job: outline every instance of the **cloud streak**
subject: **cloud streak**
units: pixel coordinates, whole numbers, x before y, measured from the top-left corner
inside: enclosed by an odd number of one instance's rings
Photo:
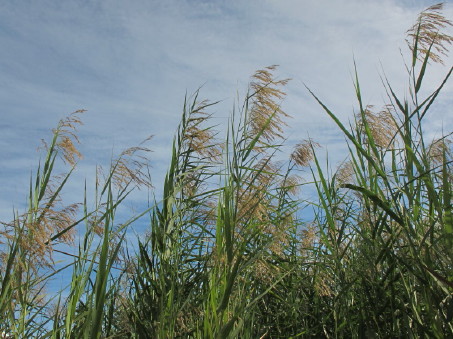
[[[327,1],[305,2],[289,0],[279,1],[140,1],[126,2],[114,0],[107,2],[66,1],[45,1],[40,3],[4,2],[0,5],[0,50],[1,155],[4,160],[0,170],[0,183],[3,188],[0,200],[2,206],[25,200],[30,172],[37,162],[36,148],[40,140],[64,115],[78,109],[88,109],[81,132],[81,150],[85,157],[80,178],[94,176],[95,163],[108,164],[111,156],[153,134],[151,162],[153,166],[155,186],[159,185],[164,173],[173,135],[179,121],[185,92],[192,92],[204,83],[201,96],[214,100],[224,100],[214,110],[215,121],[224,125],[234,103],[236,92],[245,90],[249,77],[256,69],[273,64],[281,64],[279,75],[294,78],[288,87],[288,98],[284,105],[285,110],[294,116],[289,131],[289,141],[294,143],[310,134],[340,160],[346,153],[341,138],[332,123],[310,97],[303,85],[308,84],[344,121],[351,117],[355,103],[352,81],[353,57],[357,63],[366,104],[383,105],[385,94],[381,86],[382,64],[386,74],[397,90],[403,91],[407,76],[399,50],[405,51],[405,31],[413,24],[418,12],[429,5],[426,1]],[[450,96],[443,94],[429,119],[433,135],[453,123],[453,119],[446,108],[451,104]],[[446,68],[434,67],[425,90],[432,90]],[[9,207],[2,207],[0,220],[9,219]],[[82,189],[71,190],[76,201],[82,198]],[[452,6],[447,6],[446,16],[453,17]],[[452,92],[449,84],[444,93]],[[453,64],[451,56],[445,64]]]

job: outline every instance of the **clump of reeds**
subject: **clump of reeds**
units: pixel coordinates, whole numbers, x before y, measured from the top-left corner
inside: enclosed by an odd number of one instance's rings
[[[422,11],[416,24],[408,31],[410,48],[412,52],[412,65],[409,69],[411,101],[397,96],[389,83],[385,78],[388,102],[380,113],[374,113],[372,107],[363,105],[357,76],[355,85],[359,109],[354,126],[348,130],[318,98],[314,96],[347,137],[350,151],[349,160],[329,179],[325,177],[316,160],[317,171],[320,179],[317,184],[321,207],[317,215],[321,234],[318,258],[321,262],[320,274],[328,277],[330,294],[322,302],[325,308],[330,308],[331,316],[324,317],[325,334],[329,336],[395,337],[402,336],[444,338],[452,335],[451,295],[453,286],[451,272],[452,257],[451,242],[453,233],[451,214],[452,205],[451,184],[452,167],[451,148],[447,135],[430,144],[424,137],[422,125],[431,106],[452,72],[451,66],[439,87],[431,94],[423,98],[420,92],[429,59],[442,64],[442,56],[448,52],[447,46],[453,38],[440,30],[451,25],[450,21],[441,15],[442,3]]]
[[[46,150],[46,157],[32,181],[26,213],[14,212],[14,222],[3,224],[0,263],[0,332],[13,337],[86,338],[219,338],[362,337],[418,337],[443,338],[453,336],[453,284],[452,147],[450,133],[428,143],[424,136],[423,121],[452,72],[451,67],[437,90],[423,98],[420,93],[429,60],[441,62],[452,39],[443,29],[452,24],[441,13],[441,4],[427,8],[408,32],[408,41],[412,57],[409,88],[410,100],[398,96],[385,78],[388,100],[381,110],[363,104],[357,73],[355,83],[358,109],[349,128],[312,93],[315,98],[344,134],[348,143],[349,157],[334,171],[325,171],[319,160],[316,141],[309,138],[298,143],[287,161],[274,160],[284,142],[287,114],[281,106],[288,80],[275,77],[276,65],[254,73],[242,106],[236,108],[229,122],[224,141],[219,141],[219,134],[211,124],[209,108],[217,103],[200,100],[198,91],[184,102],[181,122],[173,141],[169,167],[162,186],[162,196],[140,213],[121,223],[116,222],[116,212],[132,190],[139,188],[153,189],[149,171],[149,149],[143,144],[126,150],[113,160],[108,171],[98,170],[94,187],[94,208],[89,208],[86,189],[82,203],[66,205],[59,198],[81,155],[75,147],[78,141],[75,127],[80,124],[79,111],[59,123]],[[307,202],[297,196],[304,193],[299,169],[311,167],[313,185],[319,200]],[[67,274],[72,270],[69,286],[55,295],[46,295],[45,284],[58,274]],[[137,238],[135,252],[126,239],[127,228],[146,217],[149,231]],[[56,270],[51,255],[54,250],[73,258],[66,267]],[[72,168],[59,180],[52,174],[59,157]],[[73,244],[75,229],[82,235],[77,244],[77,255],[62,251],[58,244]],[[315,218],[303,221],[303,208],[314,207]]]

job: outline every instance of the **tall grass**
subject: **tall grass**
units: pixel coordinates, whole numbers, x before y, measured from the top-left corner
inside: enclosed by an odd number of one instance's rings
[[[424,120],[452,72],[451,66],[434,93],[421,97],[423,82],[431,63],[441,62],[453,39],[441,30],[452,23],[441,15],[442,5],[435,5],[421,13],[416,24],[407,32],[410,52],[408,96],[398,96],[387,79],[382,77],[388,100],[380,111],[364,104],[357,70],[355,74],[356,110],[353,122],[346,126],[309,88],[313,97],[345,136],[350,156],[338,169],[326,171],[316,150],[319,145],[311,139],[300,141],[286,161],[281,161],[286,114],[280,106],[288,79],[275,78],[276,65],[257,71],[253,76],[242,104],[234,108],[223,142],[210,121],[209,109],[217,103],[200,100],[198,91],[184,102],[182,119],[173,141],[170,164],[162,186],[162,197],[154,199],[144,211],[121,223],[116,218],[117,211],[134,188],[151,186],[146,165],[148,149],[142,145],[123,151],[104,174],[98,171],[94,192],[95,208],[89,208],[87,188],[82,203],[64,206],[60,196],[81,155],[76,148],[80,111],[61,121],[45,149],[45,159],[31,179],[27,211],[21,215],[15,210],[12,223],[3,223],[1,255],[0,328],[4,337],[83,338],[178,338],[413,337],[445,338],[453,336],[453,283],[452,154],[450,133],[430,142],[424,135]],[[54,250],[67,255],[59,246],[63,242],[79,249],[68,265],[57,270],[52,258]],[[135,252],[126,240],[127,229],[147,216],[147,233],[137,237]],[[45,285],[59,274],[71,275],[70,286],[50,296]],[[319,199],[308,202],[301,198],[305,185],[313,185]],[[71,167],[64,177],[53,176],[54,169],[61,160]],[[312,179],[304,185],[300,177],[300,168],[312,173]],[[304,220],[303,208],[315,208],[314,220]],[[83,235],[74,245],[76,229]]]

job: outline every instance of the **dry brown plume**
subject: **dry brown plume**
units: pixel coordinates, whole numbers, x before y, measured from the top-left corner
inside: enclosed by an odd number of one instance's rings
[[[452,26],[452,22],[446,18],[441,13],[443,6],[443,2],[429,7],[420,13],[417,21],[407,32],[409,37],[406,40],[411,51],[414,51],[414,46],[419,50],[418,59],[422,62],[429,50],[429,57],[433,62],[443,64],[442,57],[447,55],[448,51],[447,46],[453,43],[453,37],[442,32],[442,30],[449,26]],[[415,46],[415,41],[417,40],[418,46]]]

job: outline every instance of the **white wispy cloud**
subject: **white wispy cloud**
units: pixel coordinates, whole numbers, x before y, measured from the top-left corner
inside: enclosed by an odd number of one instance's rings
[[[85,158],[67,197],[78,202],[82,199],[84,177],[92,181],[96,163],[107,165],[113,155],[153,134],[151,161],[155,184],[158,190],[168,160],[173,134],[178,124],[186,91],[190,93],[202,85],[201,96],[214,100],[224,100],[213,110],[216,123],[223,127],[232,108],[237,90],[243,92],[252,73],[257,69],[273,64],[280,64],[279,76],[293,78],[288,87],[288,97],[284,104],[285,110],[294,116],[288,129],[289,141],[294,142],[309,135],[319,141],[338,162],[346,155],[343,139],[333,124],[305,90],[304,83],[314,91],[345,121],[352,116],[355,100],[352,82],[354,57],[357,65],[366,104],[382,105],[386,96],[380,81],[384,71],[396,90],[404,94],[407,77],[401,52],[408,57],[404,40],[406,31],[414,22],[419,12],[431,4],[426,1],[360,1],[356,0],[302,1],[291,0],[273,1],[125,1],[113,0],[106,2],[71,1],[5,1],[0,4],[0,113],[1,153],[0,182],[2,189],[0,196],[0,220],[10,219],[11,204],[25,201],[30,173],[35,168],[38,156],[35,150],[41,139],[49,136],[47,132],[66,114],[78,109],[88,109],[80,134]],[[453,123],[453,118],[448,109],[451,104],[451,85],[447,85],[428,121],[428,126],[433,136]],[[427,79],[425,91],[433,90],[447,69],[435,66]],[[448,17],[453,17],[453,7],[448,4],[445,12]],[[450,56],[445,64],[451,65],[453,60]]]

